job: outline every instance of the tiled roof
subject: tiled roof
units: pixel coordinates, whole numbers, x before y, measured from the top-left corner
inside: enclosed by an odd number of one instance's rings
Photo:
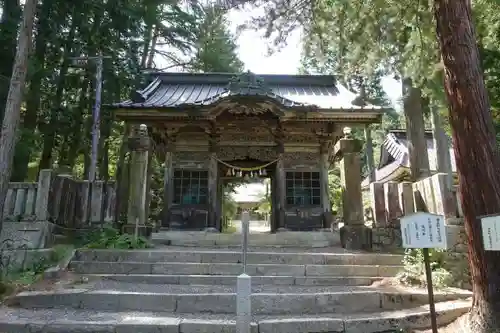
[[[334,76],[326,75],[257,75],[250,73],[244,73],[239,75],[223,73],[206,73],[202,74],[186,73],[159,73],[146,88],[135,92],[131,99],[111,106],[115,108],[180,108],[188,106],[200,106],[213,104],[225,98],[235,96],[259,96],[276,101],[285,107],[312,107],[320,109],[379,110],[380,107],[368,104],[361,106],[353,105],[352,102],[357,96],[345,88],[337,84]]]
[[[381,161],[375,171],[375,181],[384,182],[395,180],[401,175],[404,170],[409,170],[410,165],[408,153],[408,144],[407,135],[405,130],[392,130],[387,135],[381,147]],[[437,161],[436,152],[432,135],[432,131],[426,131],[427,148],[429,161],[429,165],[431,172],[437,172]],[[450,155],[452,171],[456,173],[456,166],[453,148],[450,141]],[[362,182],[362,187],[365,188],[369,185],[369,177],[366,177]]]

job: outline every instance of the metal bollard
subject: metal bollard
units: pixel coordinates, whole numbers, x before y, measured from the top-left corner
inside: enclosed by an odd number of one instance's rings
[[[237,311],[236,326],[236,333],[250,333],[251,325],[251,277],[246,274],[247,264],[247,251],[248,245],[249,223],[249,214],[246,210],[241,216],[242,228],[242,255],[243,273],[237,277],[237,289],[236,287],[237,296],[236,313]]]

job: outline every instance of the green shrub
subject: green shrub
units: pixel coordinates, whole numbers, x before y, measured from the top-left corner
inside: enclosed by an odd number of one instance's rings
[[[98,249],[143,249],[152,247],[148,240],[140,236],[136,238],[134,235],[120,233],[120,231],[112,226],[107,225],[102,228],[98,230],[94,230],[87,235],[83,247],[87,248]]]
[[[407,249],[403,258],[404,271],[397,275],[397,278],[402,284],[414,286],[426,286],[427,282],[425,272],[424,258],[422,249]],[[434,249],[429,249],[429,254],[432,273],[432,282],[434,287],[439,288],[447,287],[451,285],[453,281],[453,278],[450,272],[446,269],[444,264],[446,257],[446,251]]]

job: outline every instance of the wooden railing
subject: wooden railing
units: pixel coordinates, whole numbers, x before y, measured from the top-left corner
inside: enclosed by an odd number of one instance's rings
[[[5,199],[3,216],[6,221],[18,221],[35,220],[35,208],[38,183],[22,182],[11,182]]]
[[[464,253],[467,248],[467,240],[463,223],[463,214],[461,206],[461,201],[455,186],[447,187],[447,174],[437,174],[414,183],[408,182],[402,182],[372,183],[370,188],[372,217],[374,234],[374,242],[382,246],[393,245],[401,247],[400,237],[399,218],[404,215],[419,211],[424,211],[445,216],[448,250],[458,253]]]
[[[89,227],[89,224],[114,221],[116,199],[115,186],[114,182],[95,181],[92,188],[90,211],[87,207],[88,195],[88,181],[75,179],[67,175],[55,175],[52,170],[41,170],[38,183],[20,183],[10,182],[6,198],[3,215],[5,221],[50,221],[62,227],[79,229]],[[90,212],[90,218],[87,217]]]
[[[400,216],[417,211],[426,211],[437,214],[443,215],[448,219],[459,218],[463,217],[460,197],[455,186],[448,188],[446,184],[446,174],[439,173],[414,183],[408,182],[393,182],[381,183],[375,182],[370,185],[370,201],[374,224],[379,227],[398,225]]]

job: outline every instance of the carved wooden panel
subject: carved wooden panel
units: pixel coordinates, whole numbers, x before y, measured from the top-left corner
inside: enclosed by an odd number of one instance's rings
[[[207,143],[209,138],[206,133],[202,132],[181,132],[176,136],[177,141],[207,141]]]
[[[225,142],[274,142],[274,137],[268,132],[245,131],[245,132],[242,131],[238,132],[224,132],[221,134],[220,141]]]
[[[176,163],[191,161],[203,162],[207,160],[209,155],[209,153],[207,152],[179,151],[174,153],[174,163],[178,164]]]
[[[320,157],[318,153],[308,152],[288,152],[283,154],[283,159],[286,167],[292,167],[295,165],[301,164],[310,165],[319,165],[319,157]]]
[[[290,134],[285,133],[284,140],[285,143],[319,143],[319,140],[317,136],[313,134],[308,133],[304,133]]]
[[[221,160],[228,161],[245,159],[249,158],[264,161],[272,161],[278,158],[278,153],[275,146],[265,146],[261,147],[220,147],[216,157]]]

